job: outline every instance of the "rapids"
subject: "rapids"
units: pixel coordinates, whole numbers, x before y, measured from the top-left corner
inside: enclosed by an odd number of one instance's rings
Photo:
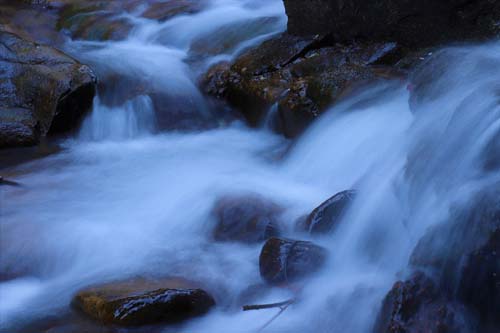
[[[5,174],[22,186],[0,188],[0,272],[12,274],[13,278],[0,280],[0,332],[14,332],[25,323],[64,313],[75,291],[90,284],[138,275],[181,275],[200,280],[218,292],[218,308],[206,316],[183,324],[183,332],[254,332],[277,313],[270,311],[242,312],[233,305],[238,294],[259,281],[258,258],[261,245],[215,244],[209,237],[214,224],[209,213],[216,198],[228,193],[255,192],[286,207],[284,219],[293,238],[295,220],[338,191],[355,188],[360,194],[338,230],[332,235],[315,240],[333,253],[326,266],[303,291],[301,302],[289,308],[264,332],[370,332],[381,302],[395,280],[404,278],[410,253],[427,228],[446,219],[452,204],[466,205],[471,194],[500,179],[500,173],[483,169],[486,145],[500,129],[500,44],[457,46],[442,50],[437,73],[424,91],[424,98],[410,110],[408,89],[400,83],[377,84],[334,107],[294,143],[264,128],[251,129],[237,120],[204,129],[159,131],[150,97],[104,96],[119,101],[111,105],[98,98],[78,134],[63,141],[61,153],[5,170]],[[125,41],[66,41],[66,51],[96,68],[98,73],[112,72],[147,81],[158,89],[194,101],[201,116],[211,118],[210,109],[196,85],[197,77],[213,62],[232,59],[241,50],[285,29],[286,18],[281,0],[215,0],[200,13],[180,16],[162,23],[127,15],[136,26]],[[217,54],[195,54],[191,47],[194,39],[207,38],[209,43],[218,43],[218,35],[235,22],[273,17],[272,24],[234,33],[238,41]],[[262,299],[262,303],[285,300],[288,292],[277,289]],[[163,332],[174,332],[178,328],[164,327]]]

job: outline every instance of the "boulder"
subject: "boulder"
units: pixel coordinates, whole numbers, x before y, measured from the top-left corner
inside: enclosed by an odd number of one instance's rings
[[[212,211],[212,216],[217,220],[213,238],[217,241],[234,241],[248,243],[255,243],[264,241],[271,237],[279,235],[281,229],[278,218],[282,210],[279,206],[265,199],[255,195],[243,195],[239,196],[229,196],[219,199],[216,203]]]
[[[326,249],[310,242],[278,238],[271,238],[266,242],[261,251],[259,259],[259,264],[261,277],[269,284],[278,285],[292,283],[310,276],[322,268],[326,261],[328,254]]]
[[[69,131],[78,125],[82,117],[91,107],[95,92],[96,78],[91,69],[56,49],[29,41],[11,33],[0,31],[0,126],[0,147],[25,146],[33,145],[39,142],[40,138],[50,133],[59,133]]]
[[[434,281],[424,274],[419,272],[405,281],[396,282],[383,301],[382,307],[378,315],[373,331],[375,333],[420,333],[424,332],[429,333],[454,333],[467,332],[466,328],[461,321],[461,315],[460,306],[448,301],[440,292]]]
[[[500,33],[500,5],[499,1],[483,0],[472,1],[456,0],[422,0],[418,1],[396,0],[375,0],[371,1],[361,0],[344,1],[340,0],[309,0],[306,6],[302,1],[290,0],[284,0],[288,21],[288,32],[295,35],[310,35],[331,33],[336,41],[348,41],[357,39],[399,42],[411,46],[426,46],[446,42],[490,38]]]
[[[356,191],[349,190],[338,193],[313,210],[309,216],[308,216],[304,226],[306,231],[310,232],[312,234],[327,234],[332,232],[338,225],[356,197]]]
[[[87,288],[79,292],[74,298],[72,303],[78,309],[90,317],[104,324],[113,324],[123,326],[129,326],[148,325],[158,323],[173,323],[182,321],[186,319],[202,315],[209,311],[215,304],[214,298],[206,292],[193,283],[179,278],[169,278],[171,279],[157,280],[137,279],[133,280],[106,284]]]
[[[306,127],[332,104],[352,92],[365,83],[390,78],[400,79],[403,73],[388,66],[399,59],[394,56],[400,52],[395,43],[364,43],[336,44],[327,36],[317,36],[313,38],[292,36],[285,33],[262,43],[261,45],[244,53],[232,64],[224,63],[213,66],[201,81],[206,93],[221,99],[227,100],[229,104],[240,110],[251,125],[256,126],[261,124],[266,115],[266,111],[274,104],[278,104],[278,109],[276,123],[279,131],[288,137],[298,136]]]

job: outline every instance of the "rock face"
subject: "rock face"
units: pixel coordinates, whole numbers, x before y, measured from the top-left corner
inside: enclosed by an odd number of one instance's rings
[[[26,146],[36,144],[42,136],[52,133],[65,132],[77,126],[84,113],[90,109],[95,92],[96,79],[90,68],[81,64],[58,50],[31,42],[11,33],[0,31],[0,147]]]
[[[262,249],[259,260],[260,272],[263,279],[268,283],[278,285],[293,282],[307,277],[318,271],[323,265],[327,258],[327,250],[310,242],[292,240],[277,238],[271,238],[265,244]]]
[[[222,198],[215,204],[212,214],[215,218],[217,222],[214,232],[214,239],[218,241],[237,241],[247,243],[253,243],[265,241],[269,238],[280,234],[280,229],[278,217],[281,212],[280,207],[260,197],[252,195],[244,196],[230,196]]]
[[[305,223],[306,230],[312,234],[327,234],[333,231],[336,226],[337,226],[348,209],[354,200],[356,195],[355,191],[349,190],[338,193],[323,203],[315,209],[313,211],[308,217]]]
[[[161,281],[154,281],[139,279],[130,281],[108,284],[89,288],[78,293],[73,300],[73,305],[94,319],[105,324],[114,324],[124,326],[148,325],[162,322],[173,323],[204,314],[215,305],[214,299],[205,291],[199,288],[192,283],[181,279],[169,279]]]
[[[329,37],[303,38],[284,34],[267,41],[243,54],[232,64],[223,63],[212,68],[205,77],[202,84],[208,94],[227,101],[242,112],[251,125],[256,126],[262,122],[270,106],[276,103],[278,107],[275,123],[278,131],[289,137],[297,136],[330,105],[348,94],[364,83],[387,78],[400,78],[402,74],[386,65],[397,61],[395,56],[400,50],[395,43],[369,43],[335,44]]]
[[[288,33],[299,35],[332,34],[336,41],[347,41],[355,39],[362,39],[400,42],[410,46],[427,46],[442,42],[459,41],[470,39],[479,39],[492,37],[500,33],[500,5],[499,1],[481,0],[474,1],[456,0],[422,0],[418,1],[398,0],[375,0],[371,1],[359,0],[346,1],[340,0],[309,0],[306,5],[303,1],[291,0],[284,0],[288,21]]]
[[[466,331],[464,325],[460,322],[460,318],[457,314],[457,306],[452,303],[447,301],[445,297],[439,293],[439,289],[431,279],[422,273],[417,273],[405,282],[397,282],[385,298],[373,331],[375,333],[447,333],[458,333]]]

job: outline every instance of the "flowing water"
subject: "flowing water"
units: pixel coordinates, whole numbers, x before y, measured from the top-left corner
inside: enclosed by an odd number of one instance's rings
[[[140,275],[179,275],[202,281],[217,293],[219,307],[202,318],[185,323],[183,332],[254,332],[275,315],[277,310],[242,312],[234,305],[236,297],[249,286],[261,282],[257,263],[261,245],[221,244],[210,240],[214,222],[209,213],[216,199],[225,194],[252,192],[276,202],[286,208],[282,218],[293,238],[295,221],[330,196],[345,189],[357,189],[360,194],[334,235],[314,239],[332,252],[327,265],[302,291],[300,302],[292,306],[264,331],[269,332],[370,332],[384,295],[396,280],[406,277],[409,255],[427,228],[446,219],[451,205],[466,204],[468,198],[483,187],[500,180],[500,173],[484,167],[488,145],[500,129],[500,44],[449,48],[436,55],[435,69],[418,102],[410,111],[408,90],[398,82],[375,85],[330,110],[294,144],[266,129],[251,129],[237,121],[203,129],[159,132],[153,102],[146,93],[131,97],[116,89],[97,99],[79,134],[63,142],[63,152],[9,170],[20,187],[2,187],[0,194],[0,270],[11,277],[0,282],[0,332],[12,332],[29,321],[66,312],[73,294],[86,285]],[[67,50],[95,66],[101,75],[111,72],[139,80],[145,79],[155,89],[193,102],[202,119],[210,119],[210,110],[196,86],[197,76],[213,62],[231,58],[246,47],[285,29],[286,19],[281,1],[214,0],[208,8],[196,14],[182,15],[162,23],[126,15],[136,25],[127,40],[112,42],[68,41]],[[210,54],[194,54],[193,40],[208,38],[214,44],[222,31],[237,39],[231,46]],[[289,291],[275,290],[259,299],[260,304],[290,298]],[[270,24],[238,25],[242,31],[230,26],[234,22],[257,22],[264,17]]]

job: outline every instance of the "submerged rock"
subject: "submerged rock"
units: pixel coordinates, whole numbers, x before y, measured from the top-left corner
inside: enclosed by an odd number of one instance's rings
[[[375,333],[454,333],[467,332],[466,328],[461,321],[461,313],[458,306],[447,300],[440,292],[439,288],[435,285],[434,281],[422,273],[416,273],[409,280],[396,282],[384,300],[373,331]]]
[[[331,232],[336,228],[356,197],[356,191],[350,190],[338,193],[320,205],[308,216],[304,226],[306,231],[310,232],[312,234],[327,234]]]
[[[487,0],[468,1],[458,0],[421,0],[417,1],[395,0],[391,1],[383,0],[375,0],[371,1],[361,0],[344,1],[338,0],[316,0],[308,1],[306,6],[302,1],[290,0],[284,0],[288,21],[288,32],[297,35],[310,35],[332,33],[335,39],[339,41],[346,41],[356,39],[391,41],[420,46],[453,41],[462,41],[468,39],[482,39],[497,36],[500,32],[500,2]]]
[[[326,261],[328,253],[326,249],[310,242],[278,238],[271,238],[265,244],[262,249],[259,260],[260,273],[262,278],[267,282],[271,284],[284,284],[293,282],[310,276],[322,268]]]
[[[0,97],[0,147],[26,146],[33,145],[39,142],[40,138],[48,133],[58,133],[70,130],[77,126],[84,113],[90,109],[95,92],[96,78],[91,69],[56,49],[29,41],[11,33],[0,31]]]
[[[280,227],[278,217],[281,212],[281,208],[277,205],[263,198],[253,195],[243,195],[241,196],[229,196],[219,199],[214,206],[212,213],[217,222],[214,232],[214,239],[218,241],[236,241],[248,243],[254,243],[264,241],[271,237],[279,236],[280,232]]]
[[[154,281],[142,279],[107,284],[88,288],[79,292],[73,299],[73,305],[94,319],[105,324],[114,324],[124,326],[131,326],[146,325],[164,322],[169,323],[175,323],[193,317],[202,315],[209,311],[215,304],[213,297],[191,282],[182,279],[173,278],[164,280]]]
[[[390,58],[399,50],[395,43],[353,43],[344,45],[336,44],[327,36],[320,36],[313,38],[291,36],[285,33],[262,43],[261,45],[244,53],[232,64],[220,64],[213,67],[207,74],[202,83],[207,93],[226,100],[242,112],[251,125],[256,126],[261,123],[271,105],[278,103],[277,122],[278,130],[288,137],[294,137],[300,134],[306,127],[332,104],[348,94],[364,83],[380,79],[400,78],[402,74],[386,65],[396,60]]]

